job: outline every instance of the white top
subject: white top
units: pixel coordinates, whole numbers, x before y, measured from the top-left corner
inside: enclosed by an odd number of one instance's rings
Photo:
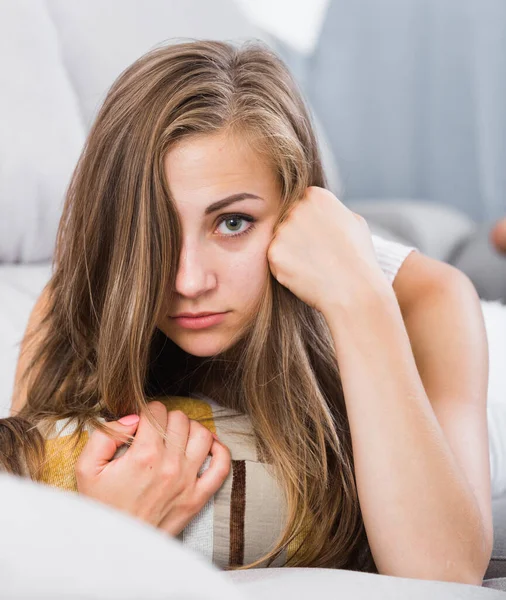
[[[420,251],[415,246],[406,246],[400,243],[385,239],[375,234],[371,234],[373,243],[375,249],[378,262],[389,282],[392,285],[399,269],[406,258],[412,251]]]

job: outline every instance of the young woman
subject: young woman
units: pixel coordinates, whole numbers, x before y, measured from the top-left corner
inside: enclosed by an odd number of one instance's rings
[[[248,418],[262,464],[270,466],[281,491],[287,519],[273,548],[265,545],[258,559],[247,561],[236,525],[213,529],[215,538],[226,536],[236,555],[225,568],[251,567],[275,558],[297,539],[302,540],[283,565],[363,569],[399,576],[480,584],[491,556],[492,528],[486,411],[488,352],[480,301],[470,281],[458,270],[404,247],[372,236],[365,220],[345,207],[327,187],[310,118],[297,87],[281,61],[262,45],[200,41],[159,48],[136,61],[113,85],[93,126],[69,188],[57,238],[53,274],[32,315],[21,355],[12,414],[0,427],[0,456],[5,469],[43,481],[49,426],[71,422],[76,440],[78,491],[119,508],[177,536],[226,485],[244,486],[243,442],[226,443],[181,403],[173,405],[166,398],[208,398],[223,408]],[[267,485],[262,475],[247,481],[247,492],[268,510]],[[265,540],[277,518],[263,526]]]

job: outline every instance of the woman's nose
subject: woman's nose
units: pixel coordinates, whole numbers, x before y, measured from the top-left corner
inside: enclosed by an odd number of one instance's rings
[[[190,298],[197,297],[214,288],[216,284],[216,277],[212,269],[208,267],[203,252],[199,252],[195,249],[183,248],[179,261],[178,272],[176,278],[176,292],[183,296]]]

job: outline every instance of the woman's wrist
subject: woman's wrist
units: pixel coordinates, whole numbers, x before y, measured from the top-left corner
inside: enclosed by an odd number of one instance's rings
[[[322,304],[322,312],[328,324],[337,326],[348,323],[351,319],[355,320],[366,318],[370,315],[376,315],[391,306],[400,311],[394,289],[380,270],[379,277],[374,277],[362,283],[355,283],[344,289],[335,290],[334,294],[329,294]]]

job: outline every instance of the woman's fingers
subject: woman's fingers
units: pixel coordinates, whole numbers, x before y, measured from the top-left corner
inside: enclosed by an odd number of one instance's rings
[[[210,452],[212,456],[210,465],[197,480],[195,488],[198,502],[203,505],[207,502],[209,498],[219,490],[230,471],[231,465],[231,455],[228,448],[215,439],[213,441]]]
[[[179,410],[168,412],[164,404],[154,401],[142,410],[140,416],[129,416],[122,422],[107,423],[108,433],[94,432],[83,450],[76,466],[78,492],[127,512],[173,535],[177,535],[219,489],[230,472],[231,462],[230,452],[223,444],[219,443],[208,429]],[[133,441],[121,458],[113,459],[117,449],[135,434]],[[198,473],[209,454],[211,454],[210,464],[199,478]],[[159,427],[155,427],[150,423],[148,409]]]
[[[147,406],[142,409],[136,435],[131,447],[130,451],[135,454],[140,451],[156,455],[162,452],[164,444],[163,437],[163,433],[166,431],[168,414],[165,405],[158,401],[152,401]],[[158,425],[157,428],[150,422],[149,413]]]
[[[130,439],[134,434],[138,427],[139,419],[138,415],[127,415],[123,424],[121,420],[114,422],[108,422],[106,425],[111,432],[118,434],[117,439],[96,429],[91,435],[88,441],[80,455],[76,467],[76,473],[80,471],[99,473],[112,459],[118,448]]]
[[[181,410],[172,410],[168,414],[166,429],[165,448],[171,452],[175,451],[177,455],[184,455],[187,444],[190,431],[190,423],[191,421],[187,415]]]
[[[194,420],[191,419],[188,439],[186,447],[186,458],[188,462],[193,468],[195,476],[203,463],[209,454],[214,440],[212,432],[201,424]]]

